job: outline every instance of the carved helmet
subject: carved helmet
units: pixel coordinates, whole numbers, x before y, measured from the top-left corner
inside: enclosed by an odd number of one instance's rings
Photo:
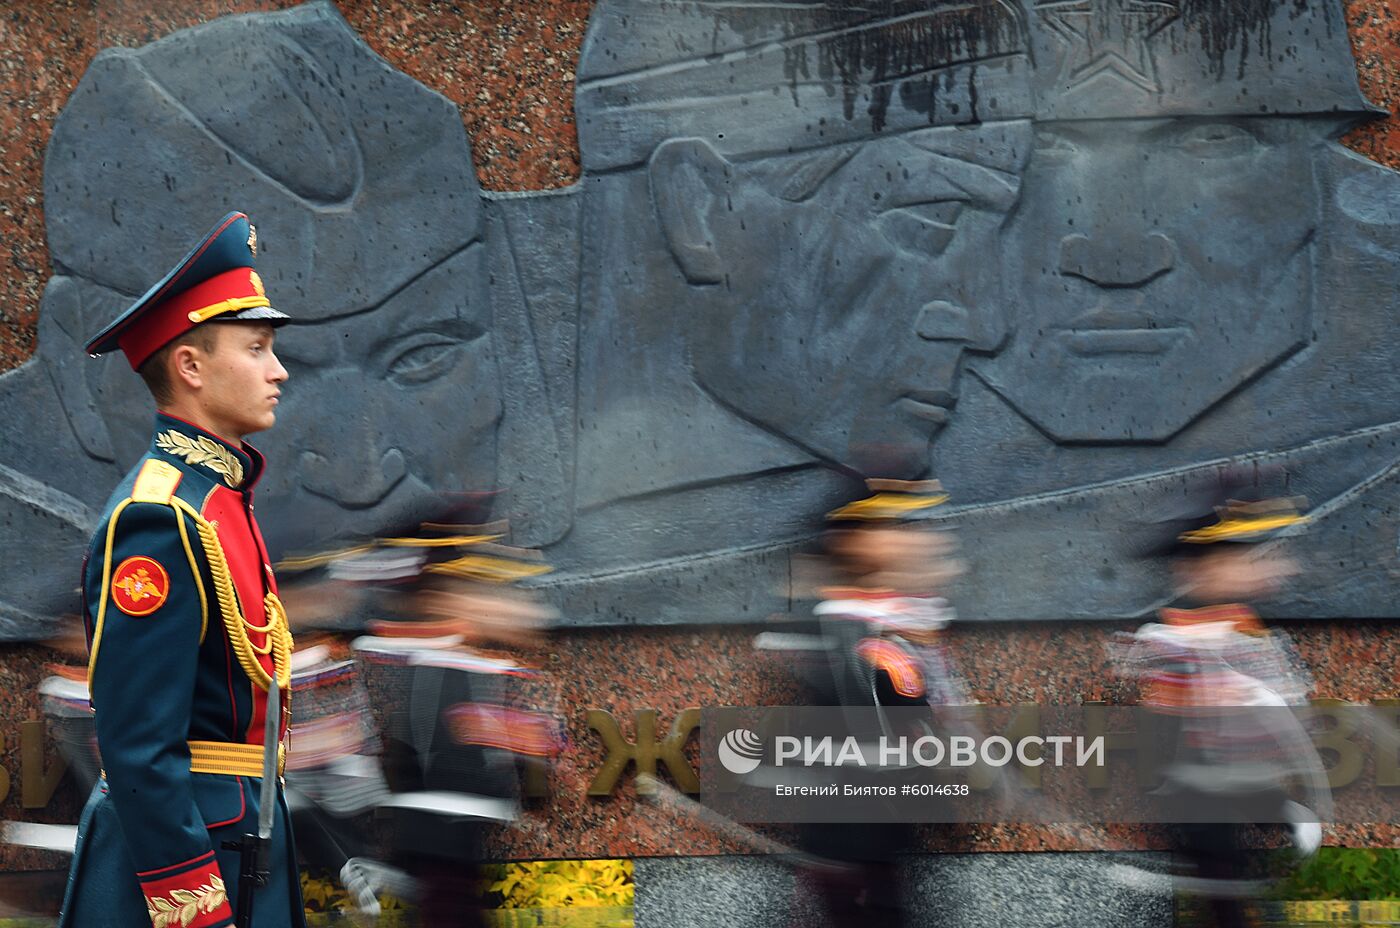
[[[595,9],[580,60],[576,104],[582,162],[587,173],[643,164],[660,143],[671,138],[698,137],[732,160],[795,152],[935,126],[957,126],[1026,118],[1030,115],[1029,46],[1021,13],[1002,0],[951,3],[946,0],[890,0],[873,4],[789,2],[667,2],[663,0],[602,0]]]
[[[1268,0],[1246,3],[1187,0],[1021,0],[1035,59],[1035,117],[1041,121],[1179,116],[1244,116],[1346,113],[1369,115],[1384,111],[1369,104],[1360,92],[1343,9],[1337,0]]]

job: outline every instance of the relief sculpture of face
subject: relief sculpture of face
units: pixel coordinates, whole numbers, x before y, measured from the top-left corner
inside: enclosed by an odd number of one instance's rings
[[[627,302],[639,287],[676,294],[675,303],[647,309],[675,317],[690,376],[672,395],[701,409],[707,427],[732,435],[732,461],[709,462],[708,477],[815,462],[838,471],[911,478],[927,470],[930,446],[957,402],[963,353],[995,351],[1005,335],[997,241],[1018,194],[1030,136],[1032,65],[1023,15],[1007,0],[874,5],[753,0],[660,4],[645,0],[605,0],[596,6],[580,61],[576,107],[584,173],[598,173],[598,196],[626,183],[627,171],[645,166],[662,240],[643,243],[673,266],[658,267],[647,253],[620,248],[606,273],[625,280],[614,289]],[[625,410],[641,392],[606,384],[609,410]],[[646,356],[633,366],[649,377]]]
[[[258,265],[269,294],[293,319],[277,333],[276,350],[288,371],[275,427],[251,439],[269,462],[257,489],[259,517],[273,547],[281,552],[394,529],[446,493],[496,490],[498,427],[507,403],[497,354],[487,253],[492,244],[460,114],[448,101],[382,62],[330,6],[312,4],[273,14],[221,19],[134,50],[107,50],[95,60],[55,126],[45,187],[56,257],[77,276],[120,292],[140,292],[184,245],[189,232],[236,205],[258,226]],[[97,360],[87,377],[122,467],[143,453],[150,436],[150,399],[127,366]]]
[[[1311,323],[1313,238],[1318,223],[1312,154],[1325,137],[1317,122],[1298,118],[1176,118],[1038,122],[1021,202],[1008,231],[1004,267],[1013,298],[1017,333],[994,363],[978,368],[985,381],[1023,416],[1056,440],[1067,442],[1162,442],[1306,342]]]
[[[1021,0],[1034,54],[1034,147],[1024,176],[1024,194],[1008,227],[1003,258],[1015,333],[998,357],[971,369],[1019,415],[1056,444],[1163,444],[1308,345],[1313,335],[1314,273],[1321,212],[1316,168],[1325,147],[1368,108],[1356,82],[1341,4],[1333,2],[1190,3],[1185,0]]]
[[[290,373],[277,428],[265,438],[270,468],[260,492],[295,514],[296,524],[282,527],[288,544],[313,540],[330,525],[342,536],[380,533],[429,511],[442,493],[495,490],[498,424],[502,415],[501,385],[491,331],[491,310],[484,293],[474,293],[469,282],[483,280],[480,242],[367,313],[305,325],[286,325],[278,335],[278,354]]]
[[[341,538],[382,533],[431,509],[443,493],[494,491],[497,477],[497,429],[503,410],[500,376],[492,335],[490,302],[481,286],[484,244],[478,242],[413,282],[378,307],[357,314],[283,326],[277,333],[277,355],[289,372],[275,427],[249,439],[267,457],[268,467],[257,488],[260,518],[271,542],[280,550],[313,547]],[[136,376],[122,363],[108,363],[99,400],[123,459],[138,457],[149,438],[150,401]]]
[[[696,383],[720,403],[835,466],[893,476],[914,476],[926,468],[929,445],[957,401],[959,364],[966,350],[993,351],[1005,336],[996,254],[998,234],[1019,190],[1019,163],[1027,148],[1028,122],[974,128],[933,128],[812,153],[713,167],[728,178],[722,208],[710,210],[707,221],[721,259],[727,298],[691,318],[691,361]]]

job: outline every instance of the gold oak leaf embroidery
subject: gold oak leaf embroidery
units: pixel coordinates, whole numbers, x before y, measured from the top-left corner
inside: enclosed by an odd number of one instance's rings
[[[212,913],[225,903],[227,899],[225,885],[218,876],[210,874],[210,881],[194,890],[178,889],[171,890],[169,899],[162,897],[146,897],[148,912],[154,928],[166,928],[173,925],[187,926],[200,914]]]
[[[176,431],[166,431],[158,435],[156,441],[158,448],[181,458],[188,464],[204,466],[224,477],[230,486],[237,487],[243,482],[243,466],[227,448],[204,436],[190,437]]]

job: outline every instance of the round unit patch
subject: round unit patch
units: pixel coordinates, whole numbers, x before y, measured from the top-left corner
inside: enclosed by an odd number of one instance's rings
[[[122,612],[138,617],[149,615],[161,607],[167,599],[169,591],[169,578],[164,568],[154,559],[144,556],[132,556],[124,560],[116,569],[112,583],[112,600]]]

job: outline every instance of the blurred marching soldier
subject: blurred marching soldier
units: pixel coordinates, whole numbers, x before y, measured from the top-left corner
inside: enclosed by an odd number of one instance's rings
[[[278,781],[292,640],[267,553],[253,515],[253,490],[263,472],[263,457],[242,438],[273,426],[281,383],[289,376],[273,354],[274,328],[289,317],[272,308],[256,270],[257,238],[247,216],[235,211],[224,217],[176,267],[86,345],[92,356],[121,349],[150,389],[157,407],[151,447],[114,491],[89,548],[83,575],[84,615],[89,646],[88,678],[103,772],[83,812],[60,921],[62,928],[220,928],[236,924],[270,928],[305,925],[294,848]]]
[[[825,574],[818,583],[823,599],[815,608],[820,634],[804,646],[797,635],[762,635],[756,645],[789,651],[811,705],[874,708],[896,706],[951,706],[967,704],[964,686],[946,656],[941,636],[955,613],[939,594],[962,571],[951,536],[920,523],[949,498],[938,481],[867,480],[869,495],[829,512],[823,537]],[[849,866],[812,872],[818,892],[833,926],[902,925],[908,922],[896,857],[908,848],[912,832],[908,825],[811,823],[800,826],[802,849],[825,860],[842,862]]]
[[[1305,730],[1283,708],[1304,705],[1312,682],[1283,631],[1267,628],[1249,603],[1271,597],[1298,568],[1279,545],[1281,533],[1306,522],[1295,499],[1264,496],[1254,479],[1227,472],[1209,487],[1197,488],[1177,511],[1157,522],[1146,555],[1168,559],[1179,601],[1132,635],[1120,658],[1141,685],[1141,702],[1159,720],[1153,723],[1160,749],[1160,785],[1153,792],[1166,803],[1189,814],[1173,828],[1177,849],[1194,872],[1180,882],[1180,889],[1208,896],[1210,909],[1219,928],[1238,928],[1251,924],[1242,898],[1259,890],[1242,837],[1246,822],[1288,824],[1294,848],[1305,855],[1314,852],[1321,839],[1318,811],[1330,804],[1320,761]],[[1312,810],[1289,798],[1287,783],[1302,783]]]
[[[90,793],[101,775],[101,761],[97,751],[90,692],[88,688],[85,668],[63,664],[48,665],[51,672],[40,684],[39,689],[47,733],[57,744],[68,771],[80,791]]]
[[[484,642],[530,645],[547,611],[515,583],[548,571],[537,551],[500,544],[508,530],[505,523],[477,524],[486,501],[469,494],[443,494],[435,511],[421,513],[389,534],[326,553],[290,558],[281,563],[309,593],[340,604],[352,624],[369,632],[350,644],[374,703],[383,716],[383,783],[372,802],[389,824],[388,863],[370,857],[366,847],[342,840],[337,849],[316,841],[317,862],[337,870],[366,913],[374,912],[373,893],[383,890],[417,899],[425,926],[479,925],[484,907],[477,871],[487,826],[515,821],[519,813],[521,765],[542,765],[558,748],[556,721],[526,704],[525,691],[538,683],[541,673],[509,655],[479,649]],[[306,790],[318,808],[301,812],[304,821],[326,824],[334,796],[361,787],[335,784],[328,773],[363,750],[362,739],[353,736],[314,761],[320,769],[315,790]],[[295,731],[314,730],[330,720],[303,716],[299,709]],[[299,791],[310,772],[294,755],[296,769],[288,782]]]
[[[290,742],[286,760],[285,796],[302,860],[310,868],[325,868],[336,874],[362,914],[375,917],[381,912],[376,889],[358,863],[374,845],[371,817],[387,792],[378,759],[378,739],[367,693],[355,660],[333,656],[333,641],[310,643],[314,639],[298,633],[303,643],[292,656]]]
[[[421,567],[412,587],[412,604],[399,620],[373,623],[372,634],[352,644],[391,695],[383,765],[392,793],[381,805],[392,822],[394,860],[421,882],[420,908],[425,925],[470,927],[481,923],[484,907],[477,868],[483,857],[486,827],[515,820],[519,815],[521,759],[544,759],[555,753],[557,736],[552,719],[520,705],[521,687],[540,672],[503,653],[479,650],[483,641],[526,643],[547,613],[513,584],[549,570],[536,551],[498,544],[506,527],[424,523],[415,534],[384,540],[418,556]]]
[[[968,701],[963,686],[947,659],[942,642],[944,630],[956,615],[941,593],[964,569],[955,553],[956,543],[950,532],[931,530],[927,521],[933,510],[949,499],[937,480],[911,481],[871,479],[866,482],[871,494],[828,513],[824,541],[832,576],[814,613],[822,620],[824,633],[835,634],[839,628],[854,636],[848,673],[835,675],[843,688],[832,694],[840,705],[962,705]],[[860,690],[850,691],[852,677],[860,681]]]

